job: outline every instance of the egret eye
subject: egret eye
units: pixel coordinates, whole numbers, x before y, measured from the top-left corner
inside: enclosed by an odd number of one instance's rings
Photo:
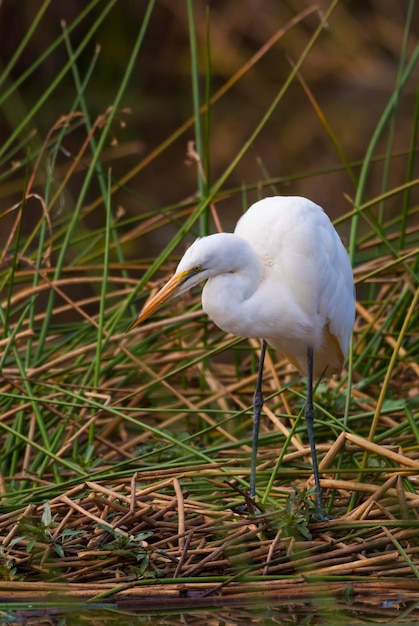
[[[203,267],[200,263],[192,268],[192,272],[195,274],[201,272],[203,268]]]

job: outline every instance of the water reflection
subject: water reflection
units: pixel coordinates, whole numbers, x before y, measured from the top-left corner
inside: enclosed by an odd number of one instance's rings
[[[300,625],[351,626],[379,623],[413,626],[419,624],[419,601],[387,600],[373,597],[360,603],[349,605],[341,601],[328,598],[314,602],[310,599],[266,606],[255,604],[248,606],[239,606],[232,604],[227,607],[197,608],[193,606],[178,608],[170,607],[165,599],[161,607],[146,608],[140,601],[108,604],[82,605],[74,603],[47,606],[39,603],[0,603],[0,624],[25,624],[25,626],[54,625],[60,626],[103,625],[133,626],[142,624],[165,626],[202,626],[203,620],[206,626]]]

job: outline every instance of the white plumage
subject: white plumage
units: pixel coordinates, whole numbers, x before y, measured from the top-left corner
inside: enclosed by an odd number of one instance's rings
[[[263,338],[307,375],[307,346],[312,345],[314,352],[314,372],[318,377],[327,369],[327,374],[339,372],[347,352],[354,319],[354,294],[352,270],[347,253],[335,229],[321,207],[307,199],[299,197],[269,197],[253,204],[238,222],[233,234],[216,234],[196,240],[186,252],[179,264],[174,276],[181,275],[199,267],[183,281],[177,295],[208,278],[202,296],[203,309],[222,330],[244,337]]]

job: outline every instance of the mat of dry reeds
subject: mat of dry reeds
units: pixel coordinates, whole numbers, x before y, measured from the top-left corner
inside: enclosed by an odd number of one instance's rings
[[[226,596],[236,593],[267,594],[280,597],[305,595],[315,582],[327,592],[336,591],[342,593],[350,587],[355,594],[374,593],[395,595],[418,590],[419,545],[417,516],[419,496],[402,486],[418,472],[418,462],[384,444],[380,451],[383,457],[401,463],[400,469],[382,471],[378,480],[371,484],[347,479],[323,478],[322,484],[326,491],[333,490],[338,494],[333,511],[336,516],[329,521],[307,523],[302,515],[278,509],[262,512],[246,510],[245,498],[241,504],[228,485],[213,483],[213,503],[204,503],[190,496],[188,487],[199,470],[211,486],[212,476],[220,475],[220,464],[133,473],[131,477],[115,482],[111,480],[85,481],[42,504],[31,504],[2,514],[0,520],[4,558],[11,564],[9,579],[0,583],[0,593],[18,592],[19,596],[48,595],[54,588],[58,594],[74,593],[88,598],[126,592],[132,587],[136,596],[180,598],[196,594]],[[358,494],[359,502],[350,513],[340,514],[354,489]],[[363,449],[363,441],[354,441],[345,437],[343,443],[353,455]]]

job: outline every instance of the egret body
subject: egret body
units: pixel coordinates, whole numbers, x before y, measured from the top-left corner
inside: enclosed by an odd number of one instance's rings
[[[322,508],[313,426],[314,413],[312,396],[313,378],[340,372],[347,354],[355,313],[353,275],[348,255],[335,229],[322,208],[306,198],[277,196],[266,198],[252,205],[239,220],[233,233],[220,233],[197,239],[186,251],[171,279],[145,306],[129,328],[134,327],[146,319],[164,302],[185,292],[201,282],[206,281],[202,294],[203,309],[218,327],[237,336],[263,339],[258,385],[254,400],[254,429],[252,463],[250,482],[250,496],[255,496],[256,455],[260,413],[262,407],[261,378],[266,341],[307,376],[307,401],[305,413],[311,450],[318,508]]]

